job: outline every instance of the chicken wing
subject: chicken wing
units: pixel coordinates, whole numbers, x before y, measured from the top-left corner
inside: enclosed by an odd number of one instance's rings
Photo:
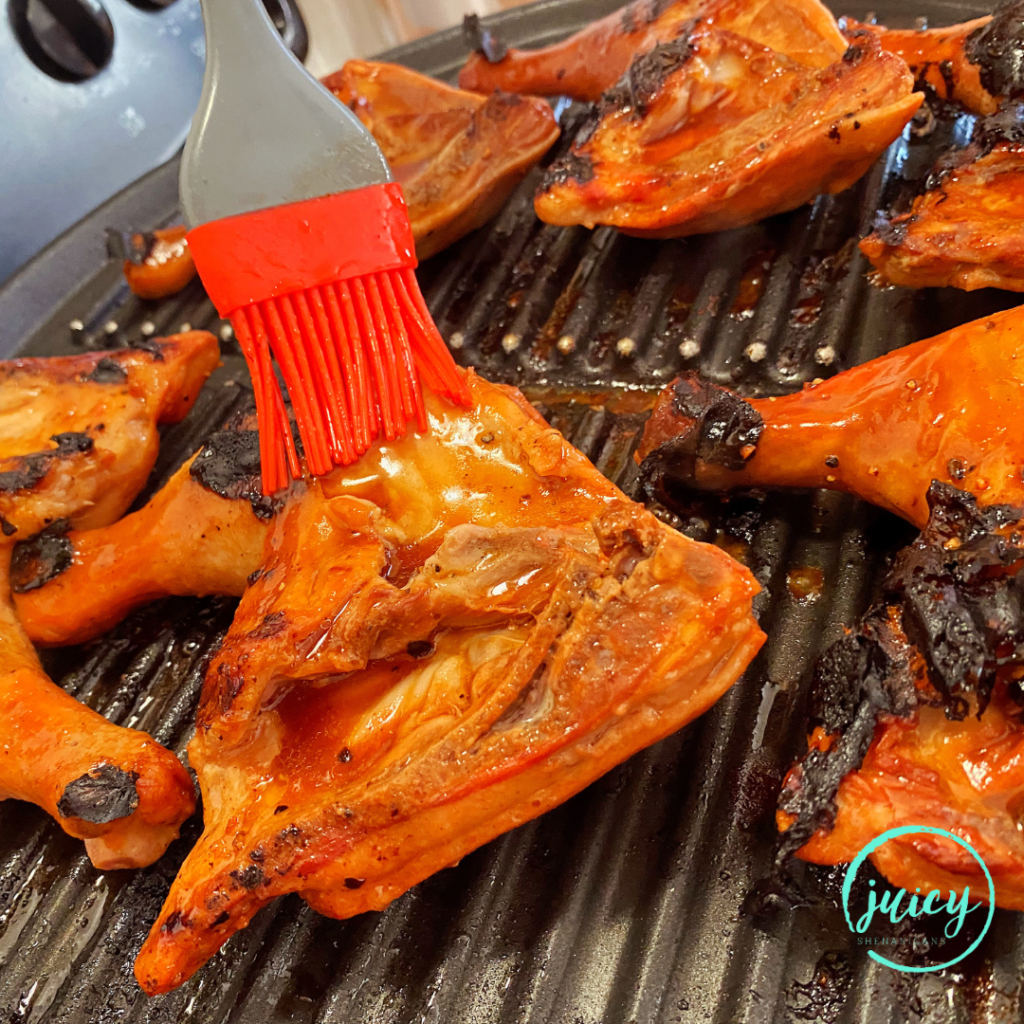
[[[817,0],[638,0],[595,22],[565,40],[538,50],[519,50],[493,44],[483,46],[478,22],[469,22],[478,35],[477,46],[459,75],[460,88],[486,93],[496,90],[539,95],[565,95],[579,100],[595,102],[625,74],[636,57],[688,33],[695,19],[730,31],[811,67],[824,68],[839,59],[848,47],[830,12]]]
[[[144,507],[102,530],[68,531],[65,523],[46,529],[16,549],[12,577],[15,607],[27,635],[35,644],[44,646],[82,643],[107,631],[138,606],[166,596],[242,595],[249,576],[258,569],[267,532],[280,501],[262,496],[255,414],[245,414],[214,434],[194,457],[186,462]]]
[[[843,19],[848,28],[865,29],[877,35],[883,49],[905,59],[919,87],[939,100],[956,103],[975,114],[986,115],[994,113],[1002,100],[1024,97],[1024,2],[1020,0],[1005,0],[992,15],[951,26],[929,29],[892,30],[880,25],[862,25],[850,19]]]
[[[419,259],[433,255],[492,218],[527,172],[537,163],[560,135],[551,107],[541,99],[497,94],[484,97],[455,88],[399,65],[353,60],[322,82],[344,103],[350,107],[375,137],[404,191]]]
[[[505,831],[562,802],[622,760],[700,714],[734,681],[764,641],[750,611],[755,579],[720,550],[687,540],[625,497],[539,417],[514,389],[490,385],[469,373],[473,411],[459,411],[428,396],[431,432],[377,445],[357,466],[298,487],[272,524],[259,577],[246,591],[229,634],[207,673],[190,759],[204,788],[205,832],[182,869],[135,965],[140,984],[149,993],[165,992],[183,982],[262,906],[283,893],[298,891],[318,910],[338,918],[384,907],[408,888]]]
[[[203,331],[149,343],[148,348],[52,359],[20,359],[0,364],[0,522],[6,542],[0,545],[0,746],[0,797],[30,800],[49,812],[69,834],[85,839],[88,853],[97,867],[112,868],[145,865],[161,855],[195,805],[191,781],[176,757],[142,732],[117,727],[69,696],[47,678],[16,617],[10,599],[9,568],[14,542],[58,521],[85,527],[107,525],[122,513],[145,482],[158,451],[157,423],[182,419],[220,357],[215,339]]]
[[[914,198],[910,211],[880,220],[873,233],[862,240],[859,247],[875,267],[882,282],[907,287],[957,287],[968,291],[988,287],[1024,292],[1024,126],[1019,109],[1009,107],[990,117],[977,121],[972,145],[943,159],[930,175],[924,192]]]
[[[949,482],[976,495],[981,502],[1024,504],[1024,422],[1014,413],[1024,400],[1024,306],[981,319],[894,351],[788,396],[747,400],[688,376],[671,384],[660,396],[638,451],[649,487],[661,488],[667,475],[697,487],[716,490],[751,486],[822,487],[850,492],[924,527],[928,517],[927,492],[933,480]]]
[[[635,60],[621,82],[606,94],[577,137],[568,155],[551,165],[536,196],[535,209],[540,219],[553,224],[613,225],[627,233],[652,237],[675,237],[737,227],[804,204],[820,193],[842,191],[862,176],[877,157],[898,136],[921,102],[905,63],[880,49],[877,39],[869,33],[854,34],[844,55],[824,69],[803,64],[734,33],[701,24]]]
[[[106,525],[120,517],[143,486],[155,462],[159,446],[158,423],[176,423],[187,414],[207,377],[220,362],[217,341],[209,332],[197,331],[148,342],[143,347],[69,357],[16,359],[0,363],[0,514],[5,538],[24,539],[63,517],[80,530]]]
[[[1009,506],[978,507],[973,496],[937,482],[929,493],[933,513],[922,536],[899,556],[883,587],[883,599],[860,626],[827,650],[816,666],[810,749],[785,780],[777,820],[783,834],[780,861],[792,852],[814,863],[833,864],[851,861],[869,841],[889,829],[907,825],[934,826],[966,838],[989,866],[999,906],[1024,910],[1024,727],[1022,723],[1024,660],[1022,509]],[[968,886],[982,900],[988,888],[974,858],[945,838],[918,834],[901,837],[878,848],[870,859],[892,883],[909,891]]]

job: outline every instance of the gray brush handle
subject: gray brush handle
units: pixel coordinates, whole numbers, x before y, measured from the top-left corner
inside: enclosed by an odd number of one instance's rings
[[[206,34],[206,69],[200,103],[184,149],[179,182],[182,209],[190,227],[223,217],[392,180],[389,168],[378,146],[358,118],[308,73],[281,40],[260,0],[201,0]]]

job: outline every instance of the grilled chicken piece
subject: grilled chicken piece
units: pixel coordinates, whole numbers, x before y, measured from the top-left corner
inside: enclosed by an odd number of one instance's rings
[[[421,260],[442,250],[495,215],[513,189],[548,150],[560,134],[550,106],[542,99],[497,94],[485,97],[457,89],[396,64],[350,60],[340,70],[322,82],[358,115],[380,146],[406,198],[418,256]]]
[[[69,696],[46,677],[10,603],[9,566],[15,541],[59,520],[84,527],[107,525],[122,513],[145,482],[158,452],[157,423],[182,419],[220,357],[215,339],[202,331],[154,342],[149,348],[52,359],[20,359],[0,364],[0,519],[6,541],[0,548],[0,739],[0,798],[25,799],[47,810],[69,834],[85,839],[88,853],[98,868],[144,866],[161,855],[195,805],[191,781],[176,757],[142,732],[117,727]]]
[[[154,300],[166,297],[183,289],[196,276],[196,270],[186,237],[187,229],[183,224],[145,233],[124,233],[108,228],[107,243],[108,253],[123,260],[123,273],[132,292],[144,299]]]
[[[918,86],[939,100],[957,103],[974,114],[987,115],[994,113],[1002,100],[1024,98],[1024,0],[1006,0],[993,15],[943,28],[911,30],[891,30],[881,25],[862,25],[850,19],[843,19],[847,28],[868,30],[878,37],[883,48],[905,60],[914,76]]]
[[[860,241],[860,249],[875,267],[882,282],[907,287],[957,287],[968,291],[988,287],[1024,292],[1024,132],[1020,110],[1011,106],[988,118],[979,120],[970,146],[943,159],[928,178],[926,190],[914,198],[910,211],[882,221],[872,234]]]
[[[848,47],[829,10],[815,0],[636,0],[627,6],[595,22],[563,41],[535,51],[506,48],[479,35],[477,47],[458,76],[460,88],[486,93],[494,90],[541,95],[562,95],[594,103],[625,74],[636,57],[688,33],[695,19],[730,31],[811,67],[823,68],[837,61]],[[479,22],[470,22],[479,34]]]
[[[543,421],[514,389],[494,386],[468,374],[475,408],[463,412],[427,395],[431,432],[377,445],[356,466],[298,486],[272,525],[259,578],[247,590],[223,646],[208,670],[190,756],[204,789],[205,832],[182,868],[136,963],[136,975],[147,993],[165,992],[184,981],[266,902],[297,890],[319,911],[341,918],[385,906],[406,890],[499,834],[561,803],[619,762],[700,714],[734,681],[764,641],[750,611],[757,584],[749,573],[718,549],[689,541],[628,499]]]
[[[146,481],[156,459],[160,442],[156,424],[178,422],[188,413],[203,383],[219,362],[218,342],[209,332],[197,331],[145,343],[147,347],[65,357],[16,359],[0,363],[0,509],[5,537],[23,540],[58,519],[67,518],[75,528],[88,529],[109,524],[122,515]]]
[[[868,33],[854,34],[847,53],[826,68],[813,68],[728,31],[701,25],[637,59],[621,82],[605,96],[579,134],[568,155],[550,166],[534,201],[539,218],[553,224],[612,225],[632,235],[675,237],[733,228],[804,204],[820,193],[840,192],[859,179],[918,109],[922,96],[912,91],[912,76],[900,59],[881,51],[876,38]]]
[[[778,813],[783,859],[789,851],[814,863],[833,864],[851,861],[867,843],[888,829],[909,825],[935,826],[967,838],[991,871],[999,906],[1024,910],[1024,731],[1021,690],[1015,681],[1024,675],[1022,508],[1007,506],[978,507],[973,496],[937,482],[930,491],[932,515],[924,534],[899,556],[883,587],[883,599],[858,627],[827,650],[816,667],[809,752],[786,776]],[[891,883],[910,892],[970,885],[972,896],[985,899],[988,888],[974,859],[943,837],[911,835],[885,843],[870,858]]]
[[[68,532],[65,527],[49,528],[16,549],[12,583],[17,613],[30,640],[44,646],[81,643],[100,635],[141,605],[166,596],[242,595],[249,576],[258,569],[265,539],[279,502],[262,496],[255,414],[241,416],[213,435],[201,450],[175,473],[165,486],[142,508],[106,528]]]
[[[744,400],[726,390],[688,377],[673,382],[659,397],[638,452],[649,486],[657,486],[667,474],[699,488],[716,490],[740,487],[820,487],[850,492],[924,527],[928,517],[927,492],[933,479],[951,483],[976,495],[981,502],[1024,504],[1024,423],[1014,412],[1024,401],[1024,306],[962,325],[934,338],[917,342],[784,397]]]
[[[1024,843],[1020,826],[1024,803],[1024,729],[1019,722],[1020,706],[999,695],[980,718],[970,715],[960,722],[949,722],[941,708],[923,707],[908,719],[882,716],[873,741],[860,768],[844,778],[836,798],[835,823],[830,832],[822,828],[797,854],[801,859],[820,864],[848,863],[872,840],[885,831],[905,825],[934,826],[967,838],[989,868],[996,890],[997,906],[1024,911]],[[986,902],[987,884],[975,860],[956,844],[941,837],[912,835],[888,842],[869,857],[877,869],[894,885],[912,892],[969,887],[973,896]],[[780,811],[780,825],[784,830],[791,819]],[[800,785],[792,775],[787,785]]]
[[[848,18],[842,22],[848,30],[868,30],[877,36],[883,49],[900,57],[907,63],[915,79],[916,87],[940,100],[957,103],[976,114],[992,114],[996,109],[999,101],[982,86],[981,67],[968,57],[969,40],[992,21],[991,15],[951,26],[931,29],[892,30],[880,25],[862,24]]]

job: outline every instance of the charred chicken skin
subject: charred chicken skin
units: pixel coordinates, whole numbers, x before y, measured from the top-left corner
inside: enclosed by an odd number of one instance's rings
[[[811,67],[824,68],[842,56],[848,46],[829,11],[816,0],[638,0],[596,22],[563,41],[535,51],[510,49],[480,32],[476,22],[477,51],[472,54],[458,77],[461,88],[483,93],[499,90],[548,96],[563,95],[593,103],[620,80],[637,57],[687,34],[695,19],[732,32]]]
[[[825,68],[805,64],[734,33],[700,21],[683,34],[636,59],[621,82],[606,93],[580,131],[568,155],[550,166],[534,201],[539,218],[553,224],[612,225],[627,233],[652,237],[675,237],[733,228],[797,207],[821,193],[839,192],[858,180],[910,120],[922,100],[903,61],[881,50],[876,38],[868,33],[852,34],[846,52]]]
[[[107,525],[121,514],[145,482],[158,451],[157,423],[182,419],[219,358],[216,340],[203,331],[154,342],[146,350],[129,350],[53,359],[22,359],[0,364],[0,522],[6,542],[0,548],[0,779],[0,798],[25,799],[47,810],[69,834],[83,838],[92,861],[101,868],[140,866],[159,858],[195,805],[191,781],[176,757],[143,732],[117,727],[69,696],[47,678],[10,602],[9,568],[15,541],[58,522],[86,527]]]
[[[165,992],[183,982],[262,906],[283,893],[298,891],[318,911],[340,918],[383,907],[416,883],[492,838],[562,802],[622,760],[700,714],[734,681],[764,641],[750,611],[757,584],[749,573],[719,550],[687,540],[625,497],[539,417],[514,389],[490,385],[469,373],[473,411],[458,411],[429,395],[430,432],[377,445],[357,466],[296,485],[270,527],[259,572],[242,598],[234,623],[207,674],[190,758],[204,789],[205,832],[183,866],[136,963],[136,976],[147,993]]]
[[[242,596],[249,576],[258,569],[265,539],[279,502],[261,495],[255,413],[235,418],[204,445],[144,507],[106,528],[81,531],[48,528],[16,549],[12,580],[16,610],[27,635],[36,645],[47,646],[82,643],[104,633],[140,605],[168,596]]]
[[[493,218],[510,193],[559,137],[559,129],[549,105],[541,99],[497,94],[484,97],[458,89],[398,65],[355,60],[322,81],[337,97],[352,109],[376,139],[405,195],[419,259],[433,255]]]
[[[652,487],[671,473],[702,486],[821,486],[851,491],[926,528],[917,541],[898,555],[879,602],[854,629],[827,650],[816,665],[808,752],[788,774],[780,801],[780,871],[789,855],[824,864],[847,862],[882,831],[905,825],[933,825],[967,837],[992,871],[998,905],[1024,909],[1024,844],[1020,837],[1020,751],[1024,742],[1018,679],[1024,678],[1024,619],[1021,615],[1024,439],[1018,438],[1015,411],[1024,391],[1024,309],[1000,313],[889,354],[790,396],[746,402],[722,389],[683,379],[663,393],[643,440],[644,469]],[[896,886],[984,891],[974,860],[940,837],[908,836],[881,846],[871,857],[878,869]]]
[[[988,287],[1024,292],[1024,164],[1024,129],[1019,108],[1012,106],[977,122],[972,145],[943,159],[930,175],[924,192],[914,198],[910,211],[881,220],[873,233],[861,241],[860,248],[877,270],[881,282],[908,287],[957,287],[968,291]]]
[[[998,906],[1024,910],[1024,840],[1020,826],[1024,805],[1022,693],[1017,681],[1024,676],[1022,508],[1010,506],[979,507],[972,495],[937,482],[928,493],[933,513],[921,537],[901,553],[883,586],[883,599],[854,630],[830,647],[816,665],[809,751],[785,778],[777,820],[782,836],[780,864],[790,852],[815,863],[833,864],[851,861],[869,841],[889,829],[907,825],[934,826],[967,838],[991,872]],[[987,884],[974,858],[948,839],[917,834],[890,841],[870,855],[875,865],[893,884],[909,891],[971,887],[972,897],[986,899]]]
[[[1002,100],[1024,98],[1024,1],[1007,0],[992,15],[947,27],[928,29],[892,30],[880,25],[863,25],[845,18],[847,28],[864,29],[875,34],[885,50],[901,57],[910,68],[919,87],[938,100],[955,103],[975,114],[986,115],[994,113]]]
[[[673,383],[661,394],[638,451],[649,485],[656,488],[667,473],[705,490],[766,486],[831,488],[855,494],[922,527],[928,520],[927,493],[934,479],[974,493],[982,503],[1024,504],[1024,425],[1014,411],[1024,402],[1024,306],[992,315],[897,350],[784,397],[746,400],[689,376]]]

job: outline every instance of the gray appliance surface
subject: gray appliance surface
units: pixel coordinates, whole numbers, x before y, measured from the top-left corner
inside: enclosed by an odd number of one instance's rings
[[[199,0],[170,0],[169,4],[134,0],[3,0],[4,14],[0,20],[0,283],[62,231],[134,180],[172,157],[183,144],[200,94],[206,56]],[[293,0],[268,0],[267,5],[286,40],[304,57],[306,48],[305,29]]]

